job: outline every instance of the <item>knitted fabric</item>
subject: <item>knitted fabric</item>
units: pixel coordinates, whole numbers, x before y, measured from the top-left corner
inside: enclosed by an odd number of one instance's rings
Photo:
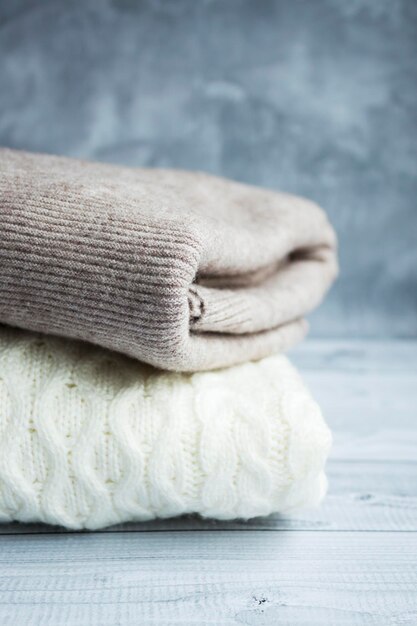
[[[322,210],[310,201],[195,172],[125,168],[3,149],[0,153],[0,322],[14,326],[89,341],[166,369],[189,371],[216,368],[282,351],[302,337],[307,327],[302,317],[317,305],[337,274],[336,237]]]
[[[218,371],[190,374],[176,374],[159,371],[123,356],[88,344],[39,335],[0,326],[0,521],[45,522],[76,529],[85,528],[95,529],[121,522],[192,513],[219,519],[243,518],[289,511],[319,502],[325,490],[326,481],[323,469],[330,442],[330,435],[319,410],[286,357],[280,355]]]

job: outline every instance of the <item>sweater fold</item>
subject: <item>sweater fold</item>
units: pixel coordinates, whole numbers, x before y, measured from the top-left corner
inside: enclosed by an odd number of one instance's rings
[[[84,340],[124,353],[161,368],[188,371],[217,368],[283,351],[303,336],[306,328],[304,316],[318,305],[337,274],[336,237],[323,211],[311,201],[196,172],[126,168],[65,158],[0,149],[0,322],[14,326]]]

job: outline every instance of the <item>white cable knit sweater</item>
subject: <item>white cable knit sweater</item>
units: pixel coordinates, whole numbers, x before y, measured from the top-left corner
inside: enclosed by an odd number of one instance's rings
[[[40,521],[72,528],[99,528],[116,523],[193,513],[220,519],[245,518],[290,510],[318,503],[327,486],[323,468],[330,443],[330,434],[318,407],[304,387],[297,373],[284,356],[277,356],[223,370],[191,374],[175,374],[158,371],[120,355],[89,345],[35,334],[0,326],[0,521]]]

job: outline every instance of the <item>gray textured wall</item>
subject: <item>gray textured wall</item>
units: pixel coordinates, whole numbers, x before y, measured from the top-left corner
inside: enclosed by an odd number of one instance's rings
[[[417,335],[417,3],[413,0],[42,0],[0,0],[0,145],[148,166],[174,166],[207,170],[249,182],[304,194],[321,203],[330,214],[340,236],[342,275],[325,304],[312,318],[315,335]]]

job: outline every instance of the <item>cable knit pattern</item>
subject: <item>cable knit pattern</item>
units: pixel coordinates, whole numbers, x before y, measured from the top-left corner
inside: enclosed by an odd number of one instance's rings
[[[323,469],[330,443],[330,434],[318,408],[287,359],[280,355],[222,370],[195,374],[166,373],[123,356],[88,344],[40,335],[0,326],[0,521],[40,521],[72,528],[99,528],[116,523],[193,513],[220,519],[245,518],[292,510],[319,502],[327,486]]]

